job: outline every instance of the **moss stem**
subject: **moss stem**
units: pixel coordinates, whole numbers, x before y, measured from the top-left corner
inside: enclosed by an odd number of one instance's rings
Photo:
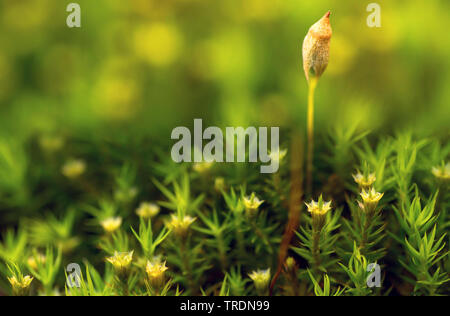
[[[312,249],[313,263],[314,264],[313,268],[316,273],[318,273],[321,262],[320,261],[320,238],[321,230],[317,229],[318,228],[313,228],[313,245]]]
[[[307,120],[307,137],[308,141],[307,152],[306,180],[306,185],[307,193],[310,197],[312,195],[313,187],[312,183],[313,163],[314,139],[314,97],[315,89],[317,85],[318,77],[311,77],[309,81],[308,97]]]
[[[226,271],[228,265],[227,258],[227,253],[226,248],[222,234],[223,233],[218,233],[216,237],[216,238],[218,245],[218,249],[221,267],[223,271]]]
[[[189,250],[188,241],[189,243],[189,238],[185,239],[180,239],[179,241],[180,245],[180,249],[181,261],[183,270],[183,274],[186,278],[188,288],[191,292],[191,296],[196,294],[196,285],[193,277],[193,273],[189,258],[190,257]]]
[[[303,183],[304,175],[303,171],[304,161],[304,144],[302,134],[298,130],[294,129],[292,133],[291,149],[290,176],[291,184],[289,200],[288,215],[288,222],[285,229],[280,246],[278,258],[278,267],[270,285],[269,295],[272,295],[276,282],[281,272],[293,237],[298,227],[300,220],[300,216],[303,194]]]

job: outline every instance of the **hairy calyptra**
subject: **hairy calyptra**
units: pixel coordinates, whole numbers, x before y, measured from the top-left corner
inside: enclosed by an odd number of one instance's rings
[[[328,11],[320,20],[311,26],[303,42],[302,54],[303,56],[303,66],[306,78],[309,82],[311,76],[320,77],[327,67],[329,58],[330,42],[332,31],[329,18],[330,16],[330,11]]]

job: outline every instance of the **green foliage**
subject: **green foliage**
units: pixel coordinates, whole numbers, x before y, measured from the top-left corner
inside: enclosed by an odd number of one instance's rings
[[[200,194],[199,196],[192,200],[190,186],[189,177],[187,173],[184,173],[182,177],[180,182],[174,181],[173,184],[173,193],[169,190],[163,185],[155,179],[153,181],[156,187],[158,187],[164,195],[169,201],[160,201],[159,204],[171,210],[176,211],[180,211],[184,214],[192,214],[201,204],[204,198],[204,194]]]
[[[50,214],[43,219],[30,219],[25,222],[25,227],[27,228],[29,239],[33,245],[40,247],[44,247],[48,245],[51,245],[55,247],[60,247],[64,253],[72,251],[78,246],[79,242],[78,238],[73,237],[73,230],[75,222],[75,210],[71,209],[65,215],[65,217],[60,220],[52,214]]]
[[[227,281],[229,285],[230,293],[233,296],[243,296],[247,294],[248,292],[246,288],[247,283],[251,281],[247,278],[243,278],[242,276],[241,269],[239,266],[235,266],[235,267],[231,269],[229,273],[226,274],[227,278]]]
[[[358,156],[360,161],[364,162],[363,171],[373,171],[376,177],[376,181],[374,185],[375,189],[380,192],[385,192],[389,190],[393,187],[393,183],[395,179],[390,170],[385,166],[391,162],[394,149],[393,140],[390,138],[384,139],[379,142],[375,149],[372,148],[370,143],[366,137],[361,143],[361,147],[356,145],[354,149]]]
[[[336,231],[340,226],[339,222],[341,215],[341,210],[335,210],[337,211],[330,212],[326,214],[325,223],[319,233],[318,240],[318,245],[315,244],[314,228],[309,217],[304,217],[304,220],[308,223],[306,227],[301,227],[297,235],[301,243],[301,247],[294,247],[293,250],[298,254],[308,261],[310,268],[316,273],[327,273],[329,270],[334,268],[338,261],[338,259],[334,256],[336,243],[341,236]]]
[[[26,176],[29,165],[28,157],[25,150],[24,145],[21,140],[10,138],[6,139],[0,135],[0,207],[13,207],[22,206],[27,203],[27,199],[29,198],[29,190]]]
[[[99,241],[98,245],[103,251],[109,255],[113,255],[115,251],[122,252],[126,252],[130,250],[130,246],[129,245],[130,241],[129,236],[122,230],[118,230],[120,231],[115,232],[111,235],[103,238]]]
[[[125,164],[117,173],[115,177],[116,187],[114,191],[114,198],[116,202],[126,205],[132,201],[138,193],[137,189],[134,185],[136,174],[136,170],[131,165]]]
[[[156,248],[166,239],[170,232],[164,227],[156,238],[154,240],[151,222],[149,219],[147,226],[142,218],[139,227],[139,234],[135,232],[135,230],[131,227],[132,232],[138,241],[142,248],[142,252],[147,259],[151,259],[154,256]]]
[[[231,184],[242,182],[240,173],[223,173],[219,165],[205,171],[186,164],[164,166],[171,178],[158,180],[148,174],[152,169],[141,172],[130,164],[117,163],[119,167],[110,169],[110,186],[102,187],[91,180],[94,189],[89,185],[79,187],[73,192],[79,199],[45,206],[45,215],[22,218],[17,228],[10,227],[0,235],[0,288],[2,292],[18,295],[37,294],[54,295],[65,289],[64,293],[69,296],[150,295],[251,295],[267,292],[264,275],[276,269],[278,251],[288,216],[288,196],[281,198],[277,194],[290,194],[279,186],[289,185],[288,160],[282,160],[280,173],[266,177],[250,167],[246,172],[255,174],[235,187]],[[318,202],[311,202],[303,209],[299,227],[289,250],[290,259],[282,267],[280,276],[273,289],[274,295],[387,295],[391,293],[406,295],[445,295],[449,293],[448,210],[449,203],[448,182],[436,176],[435,166],[440,167],[448,155],[447,147],[415,137],[410,133],[402,133],[375,144],[367,137],[353,139],[345,150],[351,150],[352,156],[339,153],[344,148],[339,145],[329,157],[348,158],[344,182],[334,182],[335,190],[329,191],[330,182],[317,189],[317,197],[322,191],[333,200],[328,204],[320,195]],[[67,273],[63,267],[72,262],[83,262],[85,267],[79,278],[81,287],[69,287],[66,283]],[[367,287],[368,266],[378,262],[383,277],[380,289]],[[159,201],[161,209],[145,219],[135,211],[142,201]],[[373,172],[373,183],[362,186],[351,179],[359,173],[368,179]],[[317,179],[326,179],[332,171],[317,164]],[[11,286],[12,275],[25,284],[33,278],[28,287]],[[258,280],[265,288],[256,288],[249,275]],[[217,177],[223,178],[221,186],[215,187]],[[85,180],[77,179],[78,183],[91,179],[87,174]],[[72,183],[76,180],[59,178]]]
[[[369,133],[368,131],[358,131],[358,127],[359,122],[355,121],[352,124],[347,126],[341,123],[336,124],[329,132],[329,137],[327,140],[327,146],[331,148],[331,155],[327,160],[331,165],[336,173],[344,179],[348,177],[351,171],[352,164],[354,161],[353,157],[354,153],[353,147]]]
[[[223,270],[226,270],[228,266],[228,258],[227,254],[229,253],[231,240],[230,236],[229,231],[232,225],[228,216],[221,224],[219,221],[218,215],[216,210],[212,211],[211,219],[208,218],[200,212],[197,212],[197,214],[202,221],[206,227],[195,227],[194,229],[202,234],[206,237],[203,242],[208,249],[206,251],[213,253],[217,253],[218,259]],[[208,238],[209,235],[212,238]],[[224,281],[225,284],[225,278]]]
[[[27,246],[28,236],[25,230],[20,227],[17,232],[14,232],[14,229],[10,228],[5,233],[3,236],[3,241],[0,245],[0,258],[6,262],[18,262],[23,255]]]
[[[390,166],[395,179],[397,189],[397,193],[399,197],[399,206],[408,205],[410,201],[410,194],[413,190],[412,183],[412,177],[416,167],[416,158],[419,150],[427,144],[428,140],[414,141],[411,133],[400,133],[394,141],[393,147],[395,151],[394,157],[394,163]]]
[[[360,206],[356,206],[355,204],[350,202],[349,207],[351,214],[351,220],[343,219],[348,236],[352,236],[352,238],[345,241],[347,251],[349,251],[353,245],[352,240],[356,242],[359,248],[361,253],[365,255],[371,262],[379,261],[385,254],[385,249],[380,244],[385,235],[386,224],[382,217],[381,208],[377,207],[374,214],[369,214],[363,211]]]
[[[357,296],[366,296],[372,294],[372,290],[367,286],[367,279],[371,271],[367,271],[368,263],[366,258],[360,252],[355,242],[353,253],[348,262],[348,265],[346,266],[340,263],[339,263],[342,268],[346,273],[350,279],[346,292],[352,295]]]
[[[450,280],[447,272],[440,272],[443,268],[443,264],[442,260],[448,255],[448,251],[443,251],[446,245],[444,241],[445,233],[440,236],[436,236],[437,227],[436,224],[435,208],[437,193],[427,203],[422,209],[419,195],[416,190],[416,195],[413,201],[409,207],[395,210],[402,228],[406,235],[404,240],[399,240],[408,255],[409,263],[403,259],[398,260],[417,280],[406,279],[414,285],[414,291],[418,294],[436,295],[439,287]],[[393,237],[398,240],[395,236]]]
[[[113,294],[112,288],[108,286],[99,273],[91,266],[90,268],[89,264],[86,264],[85,274],[81,273],[78,277],[79,287],[77,286],[69,287],[66,283],[65,290],[66,296],[109,296]],[[77,282],[74,279],[73,282]]]
[[[450,154],[449,132],[450,105],[449,46],[443,38],[449,27],[450,0],[410,1],[405,12],[404,1],[383,1],[383,11],[389,21],[380,33],[366,26],[364,3],[353,1],[275,1],[271,0],[221,1],[140,1],[81,0],[83,29],[81,33],[63,26],[67,13],[61,1],[28,0],[0,2],[0,295],[46,295],[95,296],[122,295],[254,295],[261,293],[249,278],[253,271],[272,271],[272,295],[450,295],[450,183],[448,173]],[[288,151],[276,174],[260,174],[260,163],[175,163],[171,156],[171,131],[178,126],[192,127],[193,118],[202,118],[205,125],[223,127],[280,126],[280,146]],[[315,97],[314,142],[302,140],[308,89],[303,76],[299,76],[300,39],[323,12],[325,3],[333,13],[330,65],[318,84]],[[365,175],[374,174],[376,181],[366,187],[384,195],[372,213],[363,210],[362,189],[351,177],[358,171]],[[326,215],[313,218],[302,203],[322,195],[333,202]],[[367,265],[378,262],[383,274],[382,288],[372,289],[366,287]],[[306,192],[304,149],[314,143],[312,192]],[[67,264],[84,264],[79,288],[66,286]],[[153,215],[143,216],[136,212],[141,203],[158,203],[160,209]],[[264,203],[250,208],[247,198],[252,195]],[[288,249],[289,262],[279,256],[281,245]],[[283,237],[295,232],[295,236],[282,245]],[[426,26],[416,22],[419,15],[425,17]],[[297,209],[301,213],[299,226],[294,219]],[[294,141],[290,135],[299,133],[300,139]]]
[[[344,290],[339,287],[332,293],[331,291],[330,280],[327,274],[324,274],[323,281],[323,288],[321,287],[314,277],[312,273],[308,270],[308,273],[310,278],[314,285],[314,292],[316,296],[340,296],[343,294]]]
[[[61,265],[62,257],[62,252],[60,248],[57,250],[56,255],[54,249],[47,247],[45,254],[45,260],[40,260],[35,251],[33,254],[37,266],[35,268],[28,264],[28,267],[33,276],[41,282],[43,286],[46,295],[51,295],[53,290],[54,284],[56,280]]]

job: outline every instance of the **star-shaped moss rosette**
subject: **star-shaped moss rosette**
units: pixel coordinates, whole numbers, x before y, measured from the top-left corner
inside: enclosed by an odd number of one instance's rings
[[[266,295],[266,294],[268,290],[269,282],[271,277],[270,268],[269,268],[265,270],[258,270],[254,271],[249,274],[249,277],[253,282],[256,290],[259,295]]]
[[[105,232],[110,234],[114,232],[118,229],[119,229],[122,223],[122,218],[120,217],[110,217],[101,221],[100,224],[103,228]]]
[[[363,210],[366,210],[374,208],[378,205],[378,203],[381,199],[385,193],[381,193],[377,192],[373,187],[369,190],[364,190],[363,189],[360,195],[363,201]]]
[[[438,166],[434,166],[432,169],[432,174],[438,179],[442,181],[449,181],[450,179],[450,163],[445,163],[447,164],[442,163],[442,165]]]
[[[126,252],[119,252],[115,251],[113,256],[106,259],[107,261],[108,262],[112,264],[115,270],[118,274],[122,274],[128,270],[131,264],[133,257],[133,255],[134,251]]]
[[[357,171],[357,173],[352,175],[354,179],[354,180],[358,185],[361,190],[365,190],[370,189],[373,184],[374,184],[376,180],[376,176],[375,173],[368,173],[364,174],[359,171]]]
[[[186,237],[189,231],[191,224],[197,219],[188,215],[180,216],[173,214],[171,216],[171,220],[167,222],[166,226],[171,230],[173,231],[175,235],[182,238]]]
[[[246,215],[251,218],[255,216],[257,213],[260,206],[264,201],[259,199],[254,192],[249,196],[247,196],[243,198],[243,202],[245,209]]]
[[[311,215],[312,218],[313,228],[315,231],[320,232],[325,222],[325,217],[327,213],[331,210],[331,201],[324,201],[322,196],[321,194],[317,202],[313,200],[309,203],[305,203],[307,207],[308,211]]]
[[[152,261],[148,261],[146,267],[146,271],[149,282],[149,284],[154,291],[158,292],[161,290],[165,283],[165,273],[168,269],[166,266],[166,262],[160,262],[159,260],[156,260]]]

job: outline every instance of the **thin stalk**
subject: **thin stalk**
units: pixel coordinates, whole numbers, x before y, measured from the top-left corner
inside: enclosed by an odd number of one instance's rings
[[[121,292],[121,295],[125,296],[129,296],[128,279],[126,278],[122,279],[119,279],[119,288]]]
[[[281,243],[278,258],[278,267],[270,285],[269,295],[272,295],[276,282],[281,272],[294,234],[298,227],[300,221],[301,203],[303,196],[303,180],[304,150],[304,142],[301,133],[294,129],[292,134],[291,155],[290,177],[291,184],[289,200],[288,219]]]
[[[115,272],[115,275],[114,280],[116,291],[117,289],[117,294],[121,296],[128,296],[129,294],[128,280],[129,276],[129,272],[127,271],[124,271],[120,272]]]
[[[314,228],[313,231],[313,240],[312,251],[314,267],[313,268],[315,272],[318,272],[319,271],[320,261],[320,238],[321,230]]]
[[[368,237],[368,234],[369,224],[367,220],[363,228],[361,241],[360,246],[360,248],[363,254],[366,255],[368,254],[364,251],[364,249],[366,246],[367,241]]]
[[[227,261],[226,248],[223,237],[221,232],[220,232],[216,235],[216,239],[218,244],[218,248],[221,266],[223,271],[226,271],[228,265]]]
[[[364,218],[364,224],[362,228],[362,234],[360,246],[360,249],[363,251],[366,246],[367,242],[368,242],[368,238],[371,232],[369,231],[371,223],[374,217],[374,216],[369,214],[365,214],[363,218]],[[368,254],[364,253],[362,254],[366,255]]]
[[[310,196],[312,195],[313,187],[312,183],[313,163],[314,139],[314,97],[315,89],[317,85],[318,77],[312,77],[309,81],[308,97],[307,120],[307,138],[308,142],[307,151],[306,181],[307,194]]]
[[[320,245],[321,235],[323,230],[326,223],[326,215],[324,214],[312,213],[312,247],[311,251],[312,257],[312,263],[315,274],[319,273],[321,262],[321,252]]]
[[[286,273],[286,274],[288,280],[287,285],[286,285],[288,289],[290,288],[291,293],[289,293],[291,297],[292,296],[299,296],[300,294],[300,287],[295,269],[293,269],[293,270]]]
[[[435,207],[436,210],[440,210],[440,214],[438,220],[439,221],[438,226],[440,228],[445,227],[448,216],[447,217],[448,212],[447,207],[444,206],[445,200],[446,200],[447,188],[448,184],[443,181],[439,181],[438,186],[438,190],[436,202]]]
[[[241,220],[236,217],[235,220],[235,228],[236,226],[235,235],[238,253],[238,260],[242,260],[242,262],[245,257],[246,259],[246,254],[244,242],[244,237],[241,226]]]
[[[259,228],[254,220],[250,220],[250,222],[251,226],[255,233],[264,243],[268,248],[269,253],[273,253],[273,249],[268,238],[260,228]]]

